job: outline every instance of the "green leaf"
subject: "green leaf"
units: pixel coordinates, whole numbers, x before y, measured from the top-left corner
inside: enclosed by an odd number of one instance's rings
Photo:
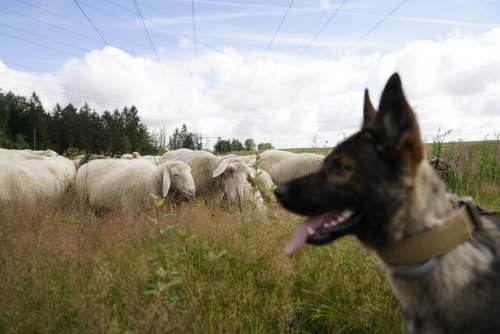
[[[171,287],[179,284],[183,281],[178,277],[176,276],[172,278],[166,285],[166,287],[170,288]]]
[[[159,196],[155,198],[154,203],[155,207],[160,207],[164,205],[165,201],[166,200],[162,197],[159,197]]]
[[[150,289],[145,292],[147,296],[148,295],[155,295],[157,298],[159,295],[159,294],[157,290],[155,289]]]
[[[158,282],[157,285],[159,291],[162,292],[167,288],[168,288],[168,284],[165,284],[161,282]]]
[[[227,250],[225,249],[224,249],[220,251],[217,257],[220,258],[225,255],[227,254]]]
[[[160,234],[162,234],[162,235],[166,233],[175,228],[175,225],[168,224],[160,228]]]
[[[217,257],[214,252],[210,251],[208,253],[208,261],[214,261],[218,258]]]
[[[156,271],[156,274],[162,278],[166,278],[165,277],[167,273],[161,266],[160,269],[159,267]]]

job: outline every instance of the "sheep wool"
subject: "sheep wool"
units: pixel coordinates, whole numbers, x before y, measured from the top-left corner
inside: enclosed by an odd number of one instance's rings
[[[244,188],[248,182],[247,178],[250,173],[250,169],[241,157],[234,155],[227,155],[218,157],[209,152],[203,151],[194,151],[186,149],[170,151],[163,155],[163,159],[177,159],[186,162],[191,168],[193,177],[197,190],[197,194],[203,197],[209,197],[214,198],[218,201],[225,197],[230,201],[236,203],[243,198]]]
[[[65,190],[74,184],[75,180],[75,168],[72,161],[61,156],[38,156],[42,159],[32,159],[28,152],[19,154],[15,152],[16,160],[11,160],[3,159],[5,154],[0,155],[0,207],[25,206],[36,206],[49,200],[54,200],[59,198],[64,195]],[[22,160],[19,156],[27,156],[24,154],[28,154],[27,159]]]
[[[124,212],[130,212],[137,213],[142,211],[151,199],[149,194],[160,195],[166,197],[170,190],[175,190],[187,197],[195,197],[195,185],[188,165],[179,161],[169,161],[157,165],[150,161],[143,159],[126,160],[102,159],[92,161],[79,168],[76,179],[76,187],[78,199],[83,202],[87,202],[93,207],[115,209],[120,209]]]
[[[304,176],[311,173],[316,172],[320,169],[323,163],[325,156],[317,154],[311,153],[300,153],[288,158],[281,161],[275,165],[273,167],[270,172],[271,177],[276,184],[280,184],[299,177]]]
[[[295,153],[290,152],[286,151],[276,150],[266,150],[260,154],[257,158],[259,168],[264,170],[270,173],[272,169],[276,164],[285,159],[295,156]]]

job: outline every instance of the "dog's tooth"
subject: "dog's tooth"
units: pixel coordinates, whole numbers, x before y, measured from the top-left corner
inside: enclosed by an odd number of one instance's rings
[[[309,235],[311,236],[315,234],[315,231],[312,227],[308,227],[307,230]]]
[[[337,219],[337,223],[343,223],[347,218],[342,215],[343,216],[339,216]]]
[[[342,213],[342,217],[346,219],[350,217],[353,213],[353,211],[348,209],[344,210]]]
[[[334,226],[338,224],[339,223],[335,220],[331,220],[330,222],[330,226]]]

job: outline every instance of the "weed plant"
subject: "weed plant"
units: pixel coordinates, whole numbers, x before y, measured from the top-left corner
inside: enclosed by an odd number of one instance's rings
[[[96,216],[93,210],[75,204],[73,188],[69,188],[63,200],[34,207],[0,208],[0,333],[400,333],[400,321],[397,303],[376,265],[375,256],[359,247],[355,239],[347,237],[323,247],[305,246],[290,259],[283,255],[283,249],[302,219],[283,210],[271,199],[266,200],[267,212],[261,213],[249,206],[238,211],[216,207],[204,201],[167,206],[161,198],[155,198],[151,211],[135,217],[112,212]],[[436,153],[451,166],[443,176],[451,191],[460,195],[472,195],[476,201],[490,209],[500,210],[498,175],[499,139],[470,143],[447,143],[439,137],[429,148],[429,154]]]
[[[445,142],[446,136],[452,132],[448,131],[443,134],[438,133],[430,146],[431,155],[444,160],[448,167],[441,172],[441,176],[447,185],[450,192],[462,196],[470,196],[478,203],[488,209],[493,210],[500,211],[500,139],[498,135],[492,140],[487,137],[484,141],[476,142]]]
[[[347,238],[326,247],[307,246],[291,259],[283,255],[283,249],[301,219],[284,211],[274,203],[269,203],[266,215],[243,208],[244,221],[231,212],[199,202],[169,207],[157,198],[153,210],[141,216],[130,217],[112,211],[98,218],[92,210],[75,205],[69,199],[63,207],[59,203],[28,211],[23,208],[2,210],[0,214],[0,333],[9,333],[308,333],[331,332],[398,333],[400,326],[397,305],[375,263],[374,256],[360,249],[354,239]]]

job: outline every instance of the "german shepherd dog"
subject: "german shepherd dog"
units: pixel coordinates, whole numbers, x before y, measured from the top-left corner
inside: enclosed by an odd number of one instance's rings
[[[348,234],[355,234],[363,246],[375,251],[379,258],[379,262],[399,303],[405,333],[500,333],[500,223],[498,213],[489,213],[468,201],[447,194],[445,185],[427,161],[416,118],[404,95],[399,75],[395,73],[388,81],[381,96],[378,112],[373,107],[366,89],[364,104],[364,115],[361,130],[340,143],[326,158],[322,167],[318,172],[284,183],[275,188],[275,195],[284,208],[301,215],[310,216],[298,229],[285,251],[289,256],[305,243],[324,244]]]

